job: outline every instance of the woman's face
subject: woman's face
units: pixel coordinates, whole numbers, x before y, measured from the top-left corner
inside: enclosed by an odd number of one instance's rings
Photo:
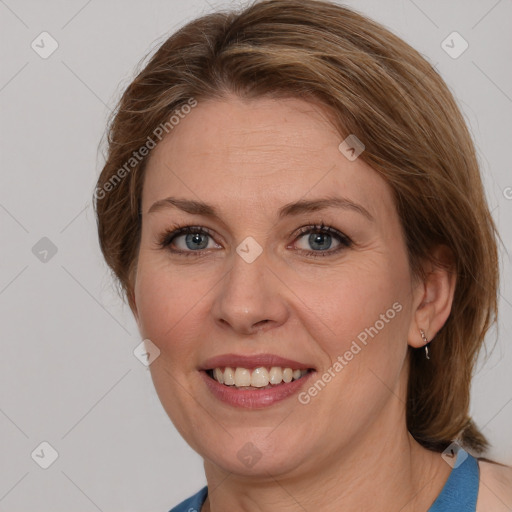
[[[348,151],[338,149],[342,140],[319,106],[297,99],[269,99],[243,100],[231,96],[227,100],[200,101],[153,151],[146,172],[142,202],[142,233],[134,292],[137,319],[141,335],[159,347],[160,355],[150,366],[153,381],[164,408],[186,441],[207,460],[234,474],[282,474],[314,470],[343,455],[363,440],[370,447],[406,421],[403,415],[407,376],[407,341],[413,318],[413,288],[401,226],[389,186],[372,168]],[[287,369],[309,371],[295,382]],[[167,235],[178,227],[193,226],[190,233]],[[209,370],[231,385],[215,381]],[[243,388],[251,381],[255,389]]]

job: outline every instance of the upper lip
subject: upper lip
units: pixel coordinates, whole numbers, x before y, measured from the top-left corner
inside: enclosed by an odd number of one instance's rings
[[[226,354],[220,355],[207,359],[200,368],[200,370],[209,370],[222,367],[239,367],[249,369],[261,367],[278,367],[296,369],[313,369],[312,365],[289,359],[273,354],[264,353],[264,354],[247,355],[235,354]]]

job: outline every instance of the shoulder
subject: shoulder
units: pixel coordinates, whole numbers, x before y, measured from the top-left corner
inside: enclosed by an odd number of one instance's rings
[[[480,471],[480,479],[477,503],[476,512],[510,512],[512,509],[512,466],[508,466],[485,459],[478,459],[478,463]]]

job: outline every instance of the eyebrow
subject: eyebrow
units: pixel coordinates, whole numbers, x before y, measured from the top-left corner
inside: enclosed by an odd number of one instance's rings
[[[348,209],[361,214],[369,220],[374,221],[373,217],[366,208],[361,205],[343,197],[326,197],[313,200],[302,200],[284,205],[278,212],[279,219],[290,216],[296,216],[305,213],[309,213],[330,208]],[[199,201],[185,199],[173,197],[168,197],[157,201],[150,207],[147,213],[152,213],[174,207],[190,214],[199,215],[219,220],[222,219],[217,209],[212,205]]]

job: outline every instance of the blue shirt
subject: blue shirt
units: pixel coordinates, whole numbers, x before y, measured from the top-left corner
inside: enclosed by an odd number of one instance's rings
[[[427,512],[476,512],[476,506],[479,483],[479,469],[477,460],[471,455],[462,449],[460,449],[449,477],[437,498]],[[208,490],[206,485],[197,493],[170,510],[170,512],[199,512],[206,499]]]

